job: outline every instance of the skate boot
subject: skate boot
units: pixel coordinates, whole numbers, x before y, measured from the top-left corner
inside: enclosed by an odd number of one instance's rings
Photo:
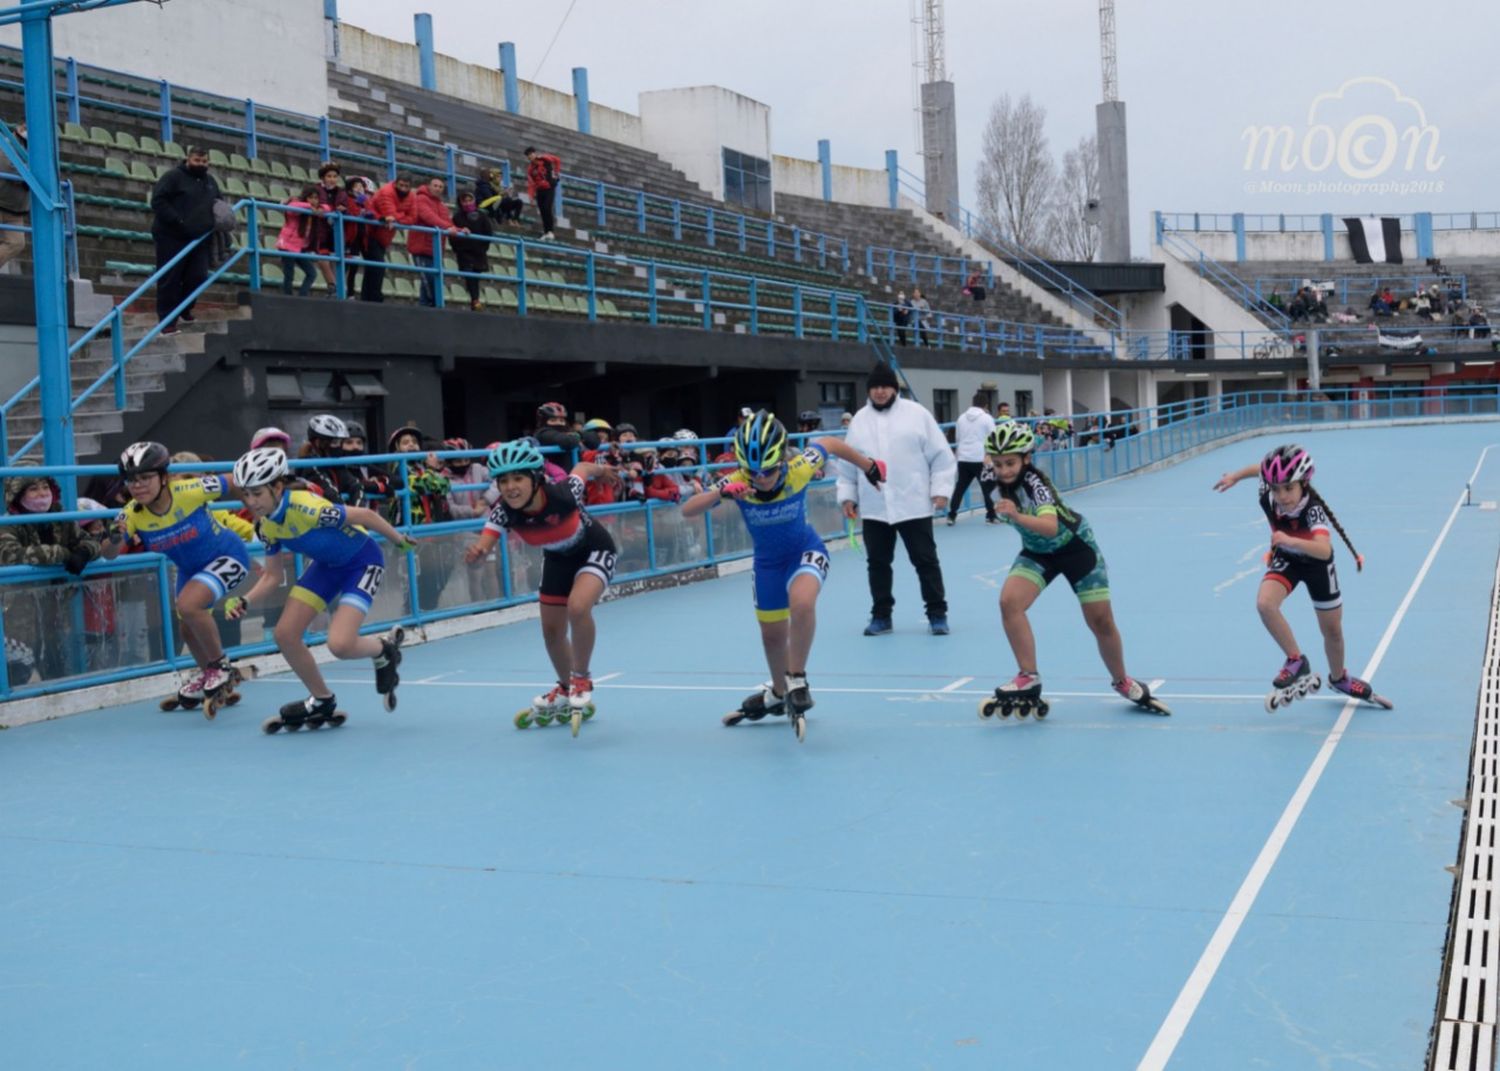
[[[739,709],[723,716],[722,723],[727,727],[731,727],[745,720],[758,721],[769,715],[781,716],[786,713],[786,698],[775,693],[771,682],[766,682],[761,689],[747,697],[741,704]]]
[[[574,738],[578,736],[582,723],[594,716],[595,708],[592,698],[593,686],[590,673],[571,673],[568,700],[568,705],[571,731]]]
[[[202,674],[203,712],[206,719],[213,720],[221,707],[229,705],[239,698],[233,689],[239,678],[227,657],[223,657],[205,667]]]
[[[1309,661],[1301,654],[1286,660],[1281,670],[1272,681],[1273,690],[1265,698],[1265,708],[1269,713],[1319,690],[1321,686],[1321,678],[1311,673]]]
[[[1050,705],[1041,698],[1042,683],[1039,675],[1033,672],[1021,671],[1010,681],[996,688],[993,697],[980,702],[978,712],[981,719],[989,719],[997,714],[1003,719],[1014,715],[1021,721],[1034,713],[1038,719],[1045,718],[1050,711]]]
[[[513,720],[517,729],[525,729],[532,726],[543,727],[551,725],[554,719],[561,720],[569,711],[569,690],[566,684],[559,682],[552,690],[534,697],[530,707],[517,713]]]
[[[289,732],[296,732],[302,728],[317,729],[326,724],[335,727],[343,726],[348,715],[336,708],[336,697],[331,695],[321,699],[310,696],[302,701],[297,701],[284,705],[276,716],[267,719],[262,726],[263,732],[271,735],[283,729]]]
[[[376,676],[376,691],[384,697],[384,706],[387,711],[393,711],[397,705],[396,689],[399,683],[399,676],[397,669],[401,661],[401,646],[404,640],[404,629],[398,626],[381,638],[382,649],[380,654],[373,659]]]
[[[1376,705],[1388,710],[1393,709],[1393,703],[1384,697],[1374,693],[1371,684],[1353,676],[1347,670],[1340,679],[1329,678],[1328,683],[1330,687],[1353,698]]]
[[[203,702],[204,696],[203,682],[205,670],[201,667],[185,674],[179,674],[179,683],[177,692],[173,695],[165,698],[160,702],[160,708],[164,711],[171,711],[180,707],[187,710],[194,710]]]
[[[1153,697],[1147,684],[1127,676],[1112,683],[1113,689],[1124,698],[1134,703],[1143,710],[1168,717],[1171,713],[1170,709]]]
[[[786,707],[799,743],[805,739],[806,725],[806,711],[813,707],[814,703],[805,673],[789,673],[786,678],[787,686]]]

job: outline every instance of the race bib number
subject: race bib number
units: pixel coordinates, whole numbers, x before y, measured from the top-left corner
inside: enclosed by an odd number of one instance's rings
[[[801,556],[800,568],[811,568],[817,570],[820,579],[826,579],[830,564],[827,555],[818,551],[807,551]]]
[[[616,561],[616,552],[607,550],[597,550],[591,552],[587,557],[586,562],[587,566],[603,574],[606,579],[612,578]]]
[[[228,556],[220,556],[209,563],[202,571],[215,577],[224,587],[226,591],[232,591],[242,583],[248,575],[248,569],[235,558]]]
[[[341,527],[344,523],[344,513],[339,507],[330,505],[320,509],[317,518],[317,526],[322,527],[334,528]]]
[[[382,582],[385,570],[383,566],[377,565],[369,565],[365,569],[359,580],[355,585],[358,590],[372,600],[376,597]]]

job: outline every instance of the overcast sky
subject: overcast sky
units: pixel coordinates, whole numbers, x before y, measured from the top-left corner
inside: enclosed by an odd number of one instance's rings
[[[1500,111],[1500,81],[1491,74],[1500,10],[1494,0],[1425,5],[1379,0],[1270,5],[1214,0],[1119,0],[1116,13],[1119,91],[1128,108],[1133,247],[1143,252],[1151,210],[1255,213],[1500,211],[1492,177],[1500,163],[1495,117]],[[914,152],[910,0],[760,0],[755,4],[692,0],[572,0],[564,0],[524,5],[475,0],[338,0],[341,20],[398,40],[413,41],[413,11],[432,14],[437,50],[471,62],[496,67],[498,41],[514,40],[521,78],[570,92],[572,67],[587,67],[592,101],[635,114],[640,91],[704,84],[722,85],[771,106],[773,151],[815,160],[817,140],[829,138],[836,164],[881,168],[886,148],[899,150],[904,168],[921,173]],[[1093,131],[1101,87],[1097,0],[1051,0],[1047,3],[946,0],[947,71],[957,96],[960,182],[965,202],[972,203],[981,129],[991,104],[1000,94],[1029,95],[1047,110],[1049,139],[1056,156]],[[1267,163],[1262,146],[1247,163],[1247,127],[1289,127]]]

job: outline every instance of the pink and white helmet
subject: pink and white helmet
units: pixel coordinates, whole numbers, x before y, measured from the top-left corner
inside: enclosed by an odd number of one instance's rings
[[[1314,474],[1314,466],[1311,456],[1302,448],[1295,444],[1285,444],[1274,449],[1267,454],[1261,463],[1260,472],[1263,481],[1269,485],[1280,485],[1292,482],[1305,482]]]

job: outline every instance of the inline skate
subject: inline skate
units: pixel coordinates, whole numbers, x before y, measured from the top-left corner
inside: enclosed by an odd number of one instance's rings
[[[531,706],[518,712],[513,719],[516,729],[525,729],[533,726],[546,727],[552,724],[555,718],[560,722],[570,716],[569,687],[560,681],[554,688],[533,698]]]
[[[592,718],[596,711],[592,698],[593,688],[591,677],[588,673],[572,673],[570,679],[567,702],[571,732],[575,739],[579,734],[582,723]]]
[[[1015,715],[1020,721],[1033,714],[1040,720],[1046,717],[1050,711],[1050,704],[1042,698],[1042,681],[1037,673],[1021,671],[1010,681],[996,688],[993,697],[984,699],[979,705],[978,712],[981,719],[989,719],[997,715],[1003,719]]]
[[[1272,682],[1273,690],[1265,697],[1265,710],[1272,712],[1319,690],[1322,682],[1319,676],[1311,673],[1310,665],[1305,656],[1300,655],[1288,659]]]
[[[1328,683],[1332,689],[1351,697],[1389,710],[1393,710],[1393,704],[1389,699],[1373,692],[1372,686],[1367,682],[1353,676],[1346,671],[1343,677],[1336,680],[1330,677]]]
[[[1113,681],[1111,686],[1120,695],[1138,706],[1142,710],[1169,717],[1172,711],[1152,695],[1149,688],[1145,683],[1127,676],[1118,681]]]
[[[789,673],[786,678],[787,682],[786,709],[799,743],[804,742],[806,730],[806,712],[815,705],[809,689],[807,678],[804,673]]]
[[[727,727],[732,727],[743,721],[759,721],[768,715],[781,716],[786,715],[786,698],[775,694],[772,683],[767,682],[758,690],[745,698],[738,709],[723,716],[722,723]]]
[[[262,725],[263,732],[269,735],[284,729],[291,734],[303,728],[317,729],[326,724],[335,727],[343,726],[348,716],[337,709],[335,696],[331,696],[321,699],[310,696],[305,700],[289,703],[283,706],[278,714],[265,720]]]
[[[397,671],[402,657],[400,649],[404,641],[404,629],[398,625],[381,638],[382,652],[373,659],[375,668],[377,693],[383,696],[384,707],[388,711],[393,711],[397,705],[396,689],[399,684],[399,675]]]

